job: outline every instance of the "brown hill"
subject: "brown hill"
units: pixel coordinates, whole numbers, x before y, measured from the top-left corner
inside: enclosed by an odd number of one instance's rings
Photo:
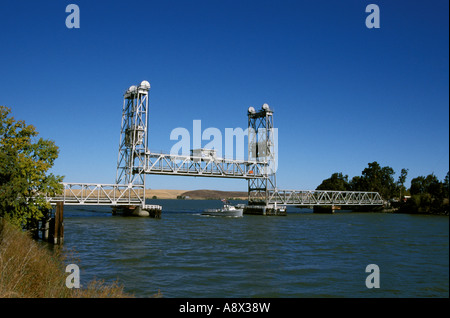
[[[248,196],[247,192],[239,191],[229,191],[209,190],[195,190],[191,191],[187,191],[180,195],[192,199],[240,199],[245,200],[249,197]]]
[[[246,200],[248,196],[247,192],[243,191],[230,191],[208,190],[195,190],[189,191],[183,190],[161,189],[146,189],[146,198],[150,199],[155,197],[158,199],[175,199],[184,197],[185,198],[189,197],[191,199],[228,199],[232,198]],[[85,196],[89,195],[90,197],[105,196],[105,193],[112,195],[112,190],[106,190],[104,194],[103,192],[98,193],[98,190],[86,190],[83,195]],[[80,189],[75,189],[67,190],[66,188],[66,196],[81,195]]]
[[[147,190],[146,195],[147,198],[151,198],[155,196],[156,198],[161,199],[175,199],[179,196],[184,194],[183,193],[187,190],[168,190],[162,189],[158,190],[150,189],[151,190]]]

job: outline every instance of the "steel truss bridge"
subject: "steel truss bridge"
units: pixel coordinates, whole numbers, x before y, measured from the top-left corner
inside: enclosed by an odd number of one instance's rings
[[[62,183],[64,190],[62,195],[53,197],[51,198],[51,202],[62,202],[66,205],[106,205],[110,206],[121,205],[140,205],[144,204],[143,198],[144,192],[143,186],[133,186],[113,184],[76,183]]]
[[[258,112],[252,107],[248,107],[248,160],[234,160],[217,157],[212,149],[193,149],[190,155],[152,153],[148,147],[148,93],[151,86],[146,80],[139,85],[133,85],[125,92],[122,113],[122,121],[115,184],[77,183],[63,183],[64,191],[62,195],[48,198],[51,203],[62,202],[67,205],[139,206],[144,209],[156,209],[160,206],[150,206],[145,204],[146,184],[146,174],[246,179],[248,183],[248,204],[256,206],[324,206],[383,206],[383,200],[377,192],[330,191],[324,190],[281,190],[276,187],[276,138],[273,123],[273,110],[265,103]]]
[[[315,190],[269,190],[269,202],[281,205],[310,206],[318,205],[321,206],[331,206],[335,205],[342,206],[367,205],[379,205],[384,203],[378,192],[363,192],[341,191]]]

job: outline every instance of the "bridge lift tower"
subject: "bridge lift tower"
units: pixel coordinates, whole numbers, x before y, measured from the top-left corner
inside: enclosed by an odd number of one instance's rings
[[[136,213],[153,213],[160,214],[162,207],[158,206],[145,204],[146,192],[146,176],[145,172],[146,162],[146,156],[150,154],[148,147],[148,132],[147,128],[148,118],[148,95],[150,88],[150,82],[143,80],[139,86],[133,85],[128,88],[124,95],[118,158],[117,163],[116,180],[116,184],[121,184],[133,190],[141,200],[142,205],[138,206],[131,206],[127,208],[137,209]]]
[[[263,104],[261,110],[256,111],[254,107],[248,107],[248,160],[255,161],[261,163],[264,170],[262,174],[263,178],[248,179],[248,205],[267,205],[270,191],[276,189],[276,176],[277,160],[276,162],[277,145],[276,130],[273,125],[273,112],[267,104]]]
[[[145,174],[143,173],[145,165],[145,156],[148,151],[148,136],[147,132],[148,114],[148,94],[150,87],[149,81],[142,81],[139,86],[132,86],[125,92],[122,113],[122,117],[116,178],[116,184],[137,185],[143,185],[145,190]]]

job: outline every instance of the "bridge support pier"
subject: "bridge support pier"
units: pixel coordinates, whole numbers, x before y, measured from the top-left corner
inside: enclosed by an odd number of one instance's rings
[[[335,211],[337,207],[333,206],[314,206],[313,208],[313,212],[316,213],[329,214],[333,214]]]
[[[148,217],[157,218],[161,218],[161,214],[162,208],[161,206],[147,206],[147,205],[143,207],[141,206],[136,207],[133,212],[132,215],[137,216]]]
[[[134,206],[135,205],[131,206],[113,206],[112,209],[112,213],[113,215],[120,214],[124,216],[135,216],[144,217],[161,218],[162,206],[156,205]]]
[[[248,205],[244,208],[243,212],[244,214],[253,215],[277,216],[286,216],[286,209],[287,208],[274,205]]]

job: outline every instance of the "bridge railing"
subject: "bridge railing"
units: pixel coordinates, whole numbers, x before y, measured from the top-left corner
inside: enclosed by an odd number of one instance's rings
[[[302,206],[327,205],[383,205],[384,201],[383,200],[378,192],[341,191],[317,190],[281,190],[276,189],[272,190],[269,190],[269,204],[290,205]]]
[[[189,156],[151,153],[146,155],[146,165],[144,172],[148,174],[173,175],[211,177],[234,178],[246,179],[263,178],[267,176],[268,163],[264,162],[236,160],[212,157],[207,157]]]
[[[64,188],[63,194],[48,199],[51,203],[62,202],[66,205],[84,205],[82,204],[91,205],[142,205],[144,199],[144,186],[138,185],[132,185],[132,186],[117,184],[105,184],[83,183],[62,183]]]

